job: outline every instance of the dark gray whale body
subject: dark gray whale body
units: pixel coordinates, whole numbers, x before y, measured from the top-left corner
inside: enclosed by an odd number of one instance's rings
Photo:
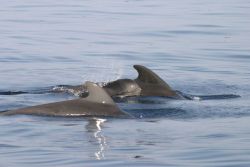
[[[161,96],[178,97],[178,95],[171,89],[169,85],[153,72],[145,67],[138,65],[133,66],[139,72],[138,78],[134,79],[121,79],[108,83],[102,87],[101,87],[96,84],[91,82],[87,82],[83,85],[71,86],[66,86],[66,91],[75,94],[83,98],[72,100],[51,103],[28,107],[9,111],[1,112],[0,115],[10,115],[23,114],[30,115],[53,116],[100,116],[123,117],[130,117],[130,115],[120,110],[115,103],[111,97],[117,97],[140,96]],[[59,89],[58,92],[63,91]]]
[[[66,90],[71,93],[75,94],[82,97],[78,99],[45,104],[23,108],[9,111],[1,112],[0,115],[11,115],[22,114],[31,115],[54,116],[100,116],[123,117],[130,117],[130,115],[120,110],[115,103],[111,97],[115,98],[116,97],[141,96],[157,96],[180,97],[170,87],[170,86],[157,75],[153,72],[145,67],[138,65],[133,66],[139,72],[138,78],[134,79],[121,79],[108,83],[102,87],[101,87],[96,84],[91,82],[87,82],[83,85],[69,86],[65,86]],[[60,90],[55,90],[55,92],[65,91],[65,89]]]
[[[0,115],[11,115],[22,114],[30,115],[53,116],[96,116],[119,117],[125,117],[129,116],[128,114],[120,110],[109,95],[107,94],[105,90],[94,83],[90,82],[86,82],[86,88],[88,89],[88,93],[89,95],[85,98],[81,98],[73,100],[64,101],[34,106],[13,110],[2,112],[1,111]]]

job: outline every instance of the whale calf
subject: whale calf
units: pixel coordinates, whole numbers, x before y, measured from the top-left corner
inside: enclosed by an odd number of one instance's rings
[[[119,117],[129,117],[129,114],[126,113],[120,110],[113,100],[105,90],[96,84],[88,81],[85,84],[85,85],[88,91],[88,95],[84,98],[80,98],[72,100],[63,101],[45,104],[34,106],[18,109],[1,112],[0,115],[12,115],[21,114],[29,115],[52,116],[96,116]]]

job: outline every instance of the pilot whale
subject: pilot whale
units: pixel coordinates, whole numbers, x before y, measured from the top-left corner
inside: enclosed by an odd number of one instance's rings
[[[96,84],[88,81],[85,84],[85,85],[88,91],[88,95],[84,98],[80,98],[72,100],[63,101],[33,106],[19,109],[6,111],[0,113],[0,115],[12,115],[21,114],[29,115],[52,116],[96,116],[119,117],[129,117],[130,115],[120,110],[113,100],[105,90]]]

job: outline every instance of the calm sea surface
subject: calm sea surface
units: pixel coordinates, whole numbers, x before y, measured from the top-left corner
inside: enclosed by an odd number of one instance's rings
[[[226,94],[236,94],[242,97],[233,99],[198,101],[179,100],[168,100],[160,98],[145,99],[137,102],[118,103],[122,109],[137,116],[137,119],[116,119],[60,118],[25,116],[0,117],[0,167],[47,167],[56,166],[61,167],[104,166],[155,166],[226,167],[230,166],[245,167],[250,167],[250,0],[184,0],[102,0],[62,0],[58,1],[44,0],[16,0],[6,1],[0,0],[0,91],[10,91],[46,89],[51,86],[62,84],[79,84],[87,80],[94,81],[109,81],[121,78],[134,78],[138,75],[131,65],[142,64],[152,69],[168,82],[172,87],[186,93],[201,95]],[[28,94],[8,96],[0,95],[0,111],[27,106],[75,98],[69,95],[47,93],[45,94]]]

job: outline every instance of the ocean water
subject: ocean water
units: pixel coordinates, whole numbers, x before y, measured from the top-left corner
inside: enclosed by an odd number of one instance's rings
[[[79,84],[88,80],[96,82],[111,81],[120,78],[137,78],[137,73],[133,68],[133,64],[141,64],[150,68],[158,74],[175,89],[187,93],[198,95],[231,94],[240,95],[240,98],[230,99],[219,99],[199,101],[179,100],[169,100],[162,98],[147,98],[136,101],[130,101],[118,103],[121,109],[136,116],[136,119],[103,118],[65,118],[21,116],[0,117],[0,166],[17,167],[58,166],[62,167],[99,166],[161,166],[246,167],[250,166],[250,37],[250,0],[205,0],[201,1],[191,0],[180,1],[164,0],[108,0],[100,1],[94,0],[48,1],[28,0],[22,1],[12,0],[2,2],[0,9],[0,91],[46,90],[52,86],[64,84],[73,85]],[[40,94],[0,95],[0,111],[51,102],[75,98],[71,95],[46,93]]]

